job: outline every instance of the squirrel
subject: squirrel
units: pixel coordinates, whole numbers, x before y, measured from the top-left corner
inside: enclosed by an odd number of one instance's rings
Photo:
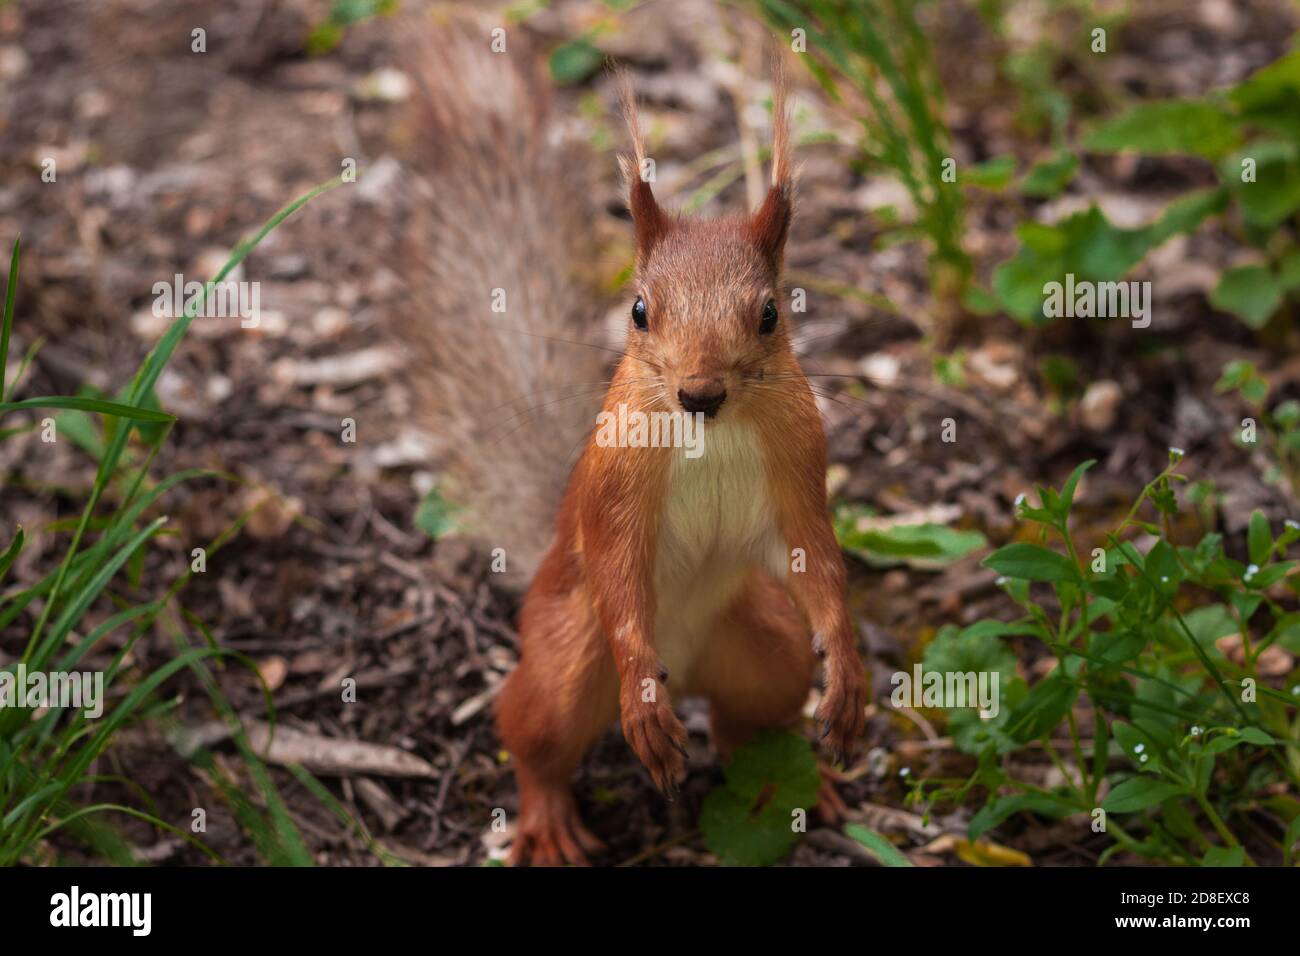
[[[414,44],[411,136],[421,155],[423,194],[409,202],[412,253],[403,260],[411,298],[396,324],[396,335],[417,370],[415,412],[444,439],[445,464],[484,540],[526,557],[516,565],[532,571],[518,620],[519,660],[495,700],[496,729],[516,772],[519,804],[512,864],[585,865],[604,845],[581,823],[570,780],[587,748],[617,719],[627,742],[661,792],[671,793],[684,778],[687,734],[672,702],[695,695],[707,699],[714,747],[723,759],[761,730],[798,724],[821,657],[825,689],[816,715],[822,737],[838,761],[849,755],[864,726],[865,675],[846,601],[846,567],[828,515],[826,440],[814,395],[794,354],[782,283],[784,249],[795,207],[784,71],[775,54],[771,186],[757,211],[713,220],[666,212],[641,174],[646,158],[630,81],[621,76],[621,100],[633,151],[620,158],[636,247],[624,348],[599,409],[604,413],[685,414],[702,425],[697,449],[598,441],[592,416],[566,432],[559,411],[506,448],[486,439],[503,416],[497,399],[562,387],[591,389],[605,357],[598,349],[561,349],[590,338],[600,299],[584,276],[596,254],[591,240],[589,158],[558,136],[538,70],[514,34],[507,54],[490,53],[488,29],[458,21],[404,32]],[[493,288],[515,297],[504,317],[488,309]],[[838,802],[823,770],[823,801],[832,815]],[[582,449],[564,483],[564,467],[575,446]]]

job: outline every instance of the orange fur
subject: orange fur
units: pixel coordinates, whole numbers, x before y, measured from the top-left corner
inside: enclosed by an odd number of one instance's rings
[[[513,860],[540,864],[583,863],[599,845],[578,819],[568,780],[589,744],[618,716],[628,743],[661,789],[671,789],[684,772],[685,730],[673,711],[671,694],[701,694],[711,701],[716,745],[724,754],[759,730],[797,721],[814,672],[813,641],[825,654],[826,690],[819,713],[832,749],[847,754],[863,727],[864,677],[844,599],[845,568],[826,510],[826,450],[820,415],[791,347],[788,315],[767,335],[758,332],[766,301],[782,302],[780,273],[793,200],[783,76],[776,76],[773,186],[756,214],[719,220],[678,219],[667,215],[636,172],[645,156],[626,79],[623,96],[634,153],[624,164],[637,239],[636,292],[647,304],[648,331],[629,326],[627,348],[604,402],[604,410],[674,411],[682,394],[703,388],[726,394],[716,420],[706,425],[701,461],[682,461],[679,448],[603,447],[591,436],[569,480],[551,545],[526,595],[520,619],[521,659],[497,701],[498,728],[518,772],[521,820]],[[792,549],[806,553],[806,571],[789,571]],[[663,661],[670,648],[682,671],[668,674]]]

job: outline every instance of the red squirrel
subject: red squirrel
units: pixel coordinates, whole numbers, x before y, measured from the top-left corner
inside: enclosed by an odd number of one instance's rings
[[[562,494],[548,546],[529,584],[518,622],[520,657],[496,699],[496,725],[519,782],[518,825],[512,849],[513,864],[586,864],[603,846],[579,818],[570,780],[585,751],[614,721],[660,791],[671,791],[684,775],[687,735],[673,702],[696,695],[708,700],[714,746],[722,758],[762,729],[797,725],[821,655],[825,688],[817,713],[819,732],[838,759],[849,754],[864,725],[865,677],[845,599],[846,568],[827,513],[826,444],[818,408],[791,346],[792,320],[782,288],[783,253],[793,213],[794,190],[784,74],[774,56],[772,183],[758,211],[710,220],[666,212],[640,173],[646,158],[630,86],[622,79],[622,98],[633,154],[621,158],[635,238],[635,271],[628,292],[626,343],[601,407],[604,412],[687,413],[704,424],[698,449],[598,443],[593,419]],[[443,204],[422,238],[436,244],[442,288],[426,276],[423,308],[464,309],[467,315],[433,326],[445,336],[406,333],[417,362],[425,358],[442,384],[428,382],[433,421],[441,423],[473,384],[495,394],[537,383],[536,367],[512,361],[510,349],[532,348],[554,372],[556,332],[591,339],[556,311],[583,312],[575,269],[559,266],[539,294],[535,277],[521,279],[525,307],[504,316],[486,314],[488,287],[459,303],[445,285],[466,269],[510,294],[512,270],[544,269],[572,250],[570,236],[543,241],[579,211],[559,209],[575,168],[545,158],[558,149],[530,83],[536,77],[517,55],[492,58],[463,46],[490,40],[471,30],[429,45],[441,62],[422,65],[423,105],[414,118],[439,154],[427,178],[433,202]],[[449,359],[468,335],[500,345],[508,374],[467,373]],[[499,465],[536,511],[537,459],[532,432],[497,452],[531,457],[528,467]],[[494,230],[494,263],[470,262],[477,249],[435,234],[449,225]],[[462,486],[482,494],[494,480],[474,458],[488,444],[481,437],[474,447],[460,447]],[[460,445],[492,432],[491,402],[482,403],[480,428],[456,431]],[[497,71],[491,84],[452,79],[455,71]],[[479,148],[490,150],[472,176],[457,170]],[[527,221],[492,219],[523,202]],[[479,514],[512,507],[500,492]],[[483,535],[509,555],[513,541]],[[516,115],[525,88],[532,116]],[[541,465],[562,474],[563,459]]]

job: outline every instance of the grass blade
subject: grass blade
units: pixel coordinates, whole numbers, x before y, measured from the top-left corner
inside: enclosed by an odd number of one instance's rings
[[[0,320],[0,402],[4,398],[6,389],[5,374],[17,287],[18,272],[20,256],[20,235],[14,242],[7,282],[4,310]]]

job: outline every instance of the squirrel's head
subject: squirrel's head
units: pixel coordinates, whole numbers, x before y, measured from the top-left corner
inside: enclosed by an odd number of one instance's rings
[[[793,359],[781,281],[784,247],[794,206],[784,79],[779,60],[774,57],[773,146],[772,184],[760,208],[751,214],[717,219],[690,218],[669,214],[659,205],[644,174],[647,168],[635,107],[626,77],[622,84],[623,102],[635,153],[622,159],[636,241],[636,265],[626,349],[633,361],[629,370],[666,410],[729,416],[766,400],[779,386]]]

